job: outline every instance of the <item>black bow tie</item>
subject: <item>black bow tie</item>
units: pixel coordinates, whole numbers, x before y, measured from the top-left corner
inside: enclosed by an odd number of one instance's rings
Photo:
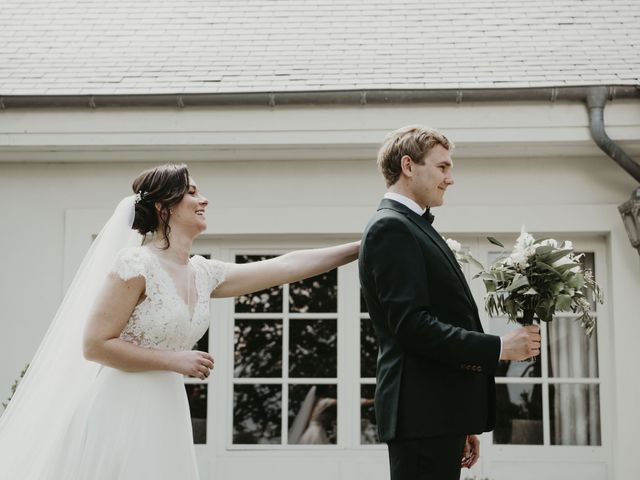
[[[433,223],[435,216],[430,213],[430,209],[428,207],[424,213],[423,213],[422,217],[424,218],[431,224]]]

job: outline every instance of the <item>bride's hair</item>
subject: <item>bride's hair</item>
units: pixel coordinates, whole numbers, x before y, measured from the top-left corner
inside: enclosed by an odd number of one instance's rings
[[[160,230],[165,240],[165,249],[170,247],[169,236],[170,230],[169,221],[171,217],[171,208],[180,202],[189,189],[189,174],[187,166],[183,164],[167,164],[143,171],[137,176],[132,185],[133,192],[137,195],[135,207],[135,216],[132,228],[136,230],[141,234],[154,233]],[[160,205],[156,210],[156,203]]]

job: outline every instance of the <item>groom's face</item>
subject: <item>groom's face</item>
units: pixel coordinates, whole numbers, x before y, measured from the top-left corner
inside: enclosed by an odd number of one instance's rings
[[[449,150],[440,145],[435,145],[425,157],[422,165],[414,163],[412,166],[413,175],[410,183],[412,192],[418,204],[424,207],[435,207],[444,204],[444,195],[447,188],[454,183],[452,172],[453,165]]]

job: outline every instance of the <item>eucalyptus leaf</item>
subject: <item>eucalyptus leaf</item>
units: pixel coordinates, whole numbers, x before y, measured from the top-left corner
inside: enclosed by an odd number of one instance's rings
[[[496,239],[493,237],[490,236],[486,237],[489,242],[493,244],[502,248],[505,248],[505,246],[500,242]]]

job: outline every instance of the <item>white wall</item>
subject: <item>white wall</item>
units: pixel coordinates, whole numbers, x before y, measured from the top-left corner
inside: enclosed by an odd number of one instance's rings
[[[640,333],[636,292],[640,291],[640,261],[627,240],[615,207],[628,198],[636,182],[590,144],[583,108],[574,106],[530,108],[524,116],[518,108],[509,109],[477,107],[467,109],[436,107],[459,146],[454,157],[456,185],[447,193],[447,205],[435,212],[437,226],[447,232],[484,234],[517,231],[524,222],[530,230],[605,235],[608,248],[608,302],[615,376],[614,441],[616,479],[632,478],[633,458],[625,454],[636,437],[640,416],[635,404],[640,395],[634,367],[637,362],[636,343]],[[0,174],[0,191],[4,195],[0,211],[0,261],[0,398],[6,398],[10,384],[34,352],[63,294],[64,270],[78,260],[81,252],[64,252],[73,233],[65,230],[65,217],[86,210],[104,218],[94,220],[99,225],[121,197],[130,193],[131,180],[143,169],[153,165],[153,154],[137,151],[109,152],[107,161],[95,161],[102,153],[70,153],[71,163],[38,163],[45,151],[33,149],[28,136],[18,142],[13,131],[29,123],[21,112],[14,123],[2,112],[0,122]],[[335,117],[325,108],[319,118],[305,112],[309,123],[323,129],[310,152],[280,144],[275,151],[281,160],[271,160],[253,144],[226,153],[233,161],[190,162],[192,174],[210,201],[207,234],[298,233],[358,234],[385,190],[374,165],[375,142],[390,128],[417,121],[437,125],[434,109],[403,108],[399,109],[371,109],[367,125],[357,125],[358,109],[344,109]],[[631,127],[640,125],[640,109],[631,104],[610,109],[612,128],[625,137],[631,150],[635,152],[640,138],[637,127],[634,141]],[[344,150],[353,152],[352,160],[322,159],[322,143],[327,141],[327,158],[335,158],[340,146],[328,141],[330,131],[339,130],[344,118],[367,134],[364,140],[357,136]],[[286,131],[296,119],[267,115],[275,130]],[[205,153],[190,154],[189,147],[179,148],[172,158],[194,160]],[[555,143],[519,131],[528,125],[531,131],[555,137]],[[511,131],[520,141],[510,144],[501,128]],[[248,110],[245,117],[255,130],[267,130],[267,125],[251,123]],[[558,123],[566,123],[562,135],[551,128]],[[31,151],[32,160],[10,161]],[[225,157],[210,144],[211,157]],[[64,145],[52,154],[56,157],[64,156]],[[173,117],[172,112],[158,112],[159,116]],[[231,118],[239,128],[242,118]],[[568,156],[571,151],[589,155]],[[474,144],[483,154],[474,154]],[[553,114],[562,111],[560,121]],[[45,125],[36,118],[32,124]]]

